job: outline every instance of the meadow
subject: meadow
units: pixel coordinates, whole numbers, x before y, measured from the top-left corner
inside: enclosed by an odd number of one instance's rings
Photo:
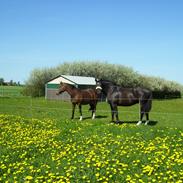
[[[22,96],[21,91],[22,93],[23,87],[24,86],[4,86],[0,85],[0,98],[2,96],[6,97],[4,96],[13,97]]]
[[[107,103],[103,102],[98,103],[97,108],[96,120],[91,120],[91,114],[88,110],[89,106],[83,106],[83,121],[79,121],[79,115],[78,108],[75,112],[75,119],[70,121],[71,111],[71,106],[70,102],[46,100],[43,98],[38,98],[22,97],[18,89],[17,91],[20,95],[4,95],[0,97],[0,182],[101,182],[174,182],[181,183],[183,179],[183,112],[182,108],[183,104],[183,99],[165,100],[154,100],[152,111],[150,114],[151,123],[148,125],[135,126],[138,120],[138,105],[131,107],[119,107],[119,116],[123,123],[119,125],[111,123],[111,114],[110,109]]]

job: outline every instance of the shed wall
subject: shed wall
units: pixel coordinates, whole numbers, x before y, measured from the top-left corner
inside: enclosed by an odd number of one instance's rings
[[[59,87],[59,84],[46,84],[45,89],[45,98],[48,99],[57,100],[70,101],[71,97],[70,96],[67,92],[61,93],[63,94],[56,95],[57,92]],[[83,85],[79,85],[78,88],[83,89],[91,88],[95,88],[95,86],[91,85],[93,86]]]
[[[58,100],[69,101],[71,100],[69,99],[71,99],[69,94],[66,92],[61,93],[63,94],[56,95],[56,94],[58,90],[57,89],[53,89],[47,88],[46,91],[47,89],[46,94],[46,99]]]

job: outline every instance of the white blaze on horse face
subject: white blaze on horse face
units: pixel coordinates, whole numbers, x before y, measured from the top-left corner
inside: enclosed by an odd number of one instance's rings
[[[98,89],[102,90],[102,89],[99,85],[98,87],[97,85],[96,90]]]
[[[143,124],[142,123],[142,121],[140,121],[136,124],[139,125]]]
[[[94,111],[92,118],[93,119],[95,119],[95,113]]]
[[[82,117],[81,115],[79,120],[82,121]]]

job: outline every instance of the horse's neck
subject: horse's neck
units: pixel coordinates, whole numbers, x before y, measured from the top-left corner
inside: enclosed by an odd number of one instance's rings
[[[113,86],[108,85],[107,84],[104,88],[104,93],[107,95],[110,91],[111,93],[112,87]]]
[[[69,87],[68,87],[66,91],[67,91],[70,96],[73,97],[76,95],[76,91],[77,89]]]

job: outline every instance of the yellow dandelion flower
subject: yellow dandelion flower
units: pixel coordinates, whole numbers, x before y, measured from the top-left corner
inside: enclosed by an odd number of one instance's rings
[[[95,176],[98,177],[101,175],[98,173],[96,173]]]
[[[28,180],[32,180],[34,178],[31,176],[26,176],[25,179]]]

